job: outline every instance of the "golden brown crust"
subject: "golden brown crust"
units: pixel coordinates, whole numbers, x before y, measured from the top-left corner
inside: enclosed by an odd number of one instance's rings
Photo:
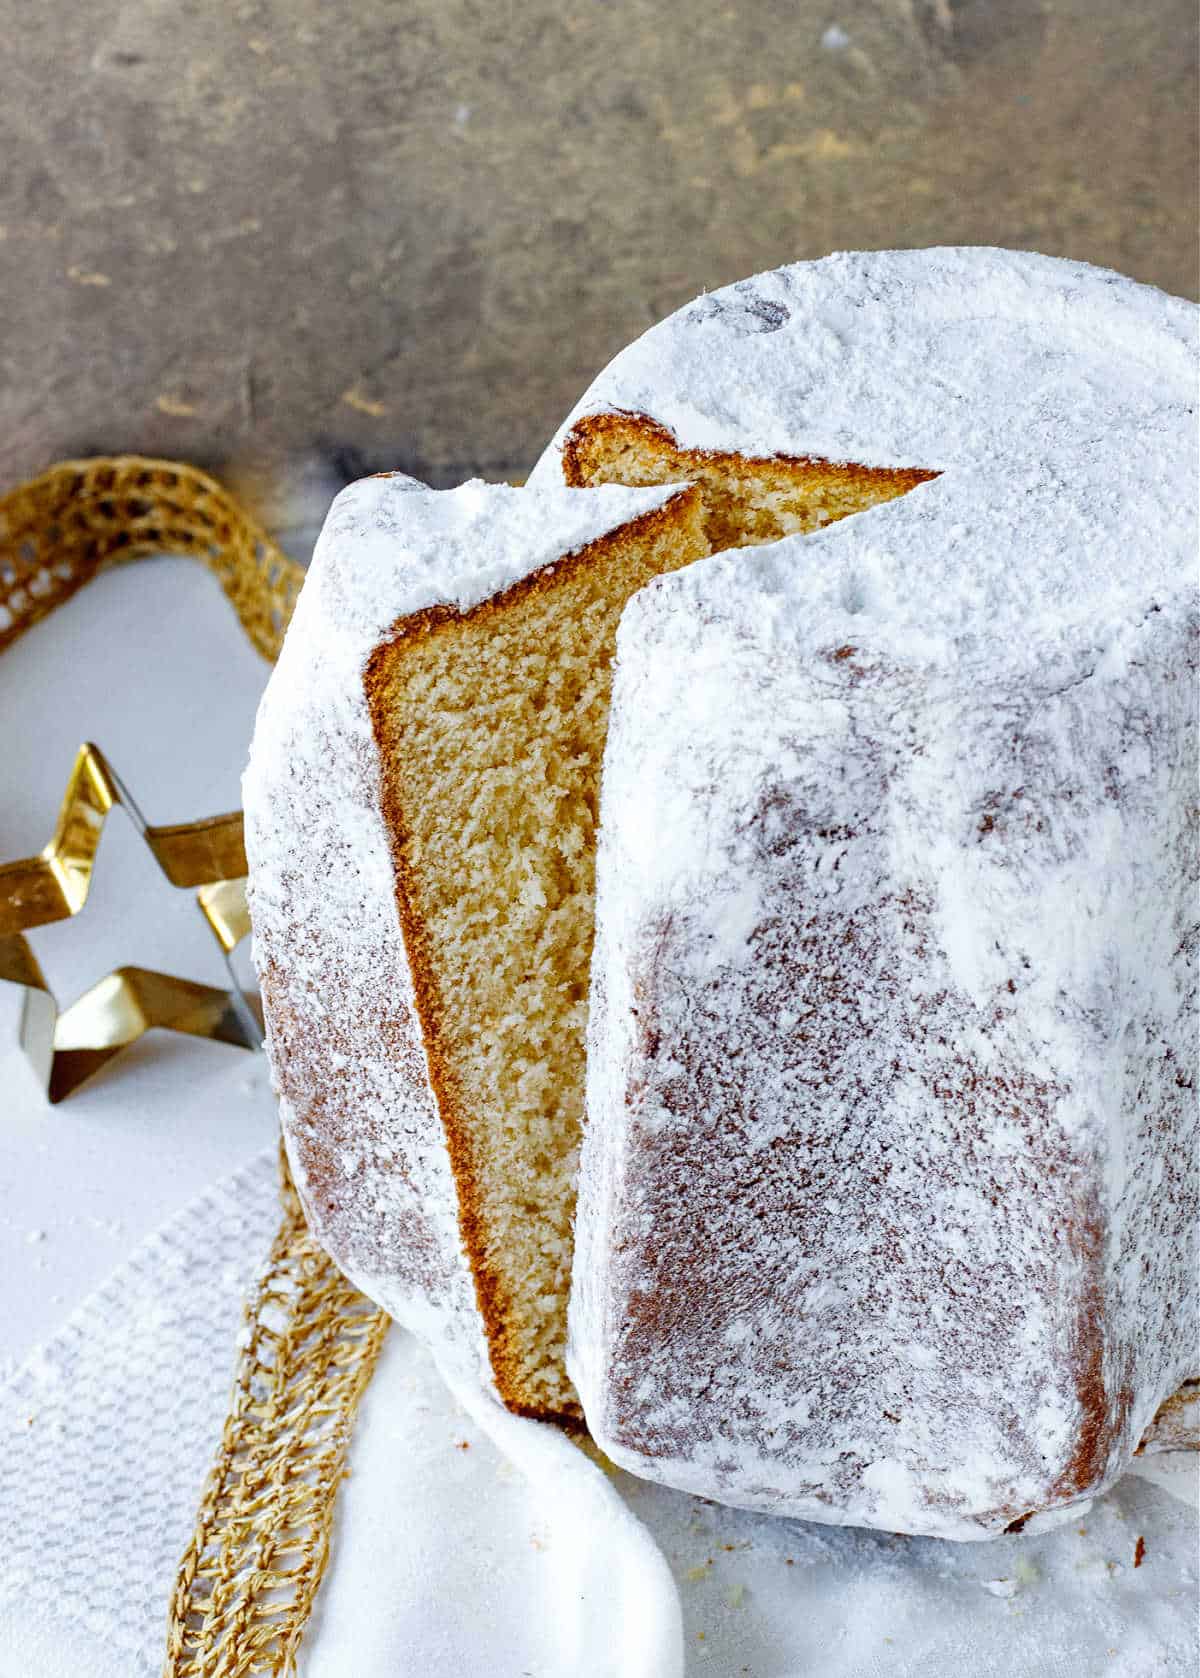
[[[1200,1451],[1200,1376],[1185,1381],[1181,1388],[1160,1405],[1135,1454],[1141,1457],[1148,1449]]]
[[[656,456],[681,481],[714,479],[749,470],[794,478],[797,488],[807,491],[820,484],[866,487],[889,485],[896,496],[938,476],[937,471],[917,468],[878,468],[805,456],[776,455],[759,457],[715,450],[682,448],[668,428],[645,413],[612,411],[583,416],[568,433],[562,448],[562,468],[565,483],[579,488],[606,480],[635,486],[640,480],[634,476],[606,477],[613,454],[627,448],[638,447]]]
[[[508,1348],[502,1283],[488,1264],[480,1211],[481,1191],[468,1128],[461,1115],[465,1105],[440,1040],[432,953],[416,908],[409,857],[411,838],[404,820],[397,773],[385,754],[384,708],[391,664],[398,651],[417,638],[447,632],[462,622],[496,617],[522,599],[554,589],[580,569],[599,563],[629,539],[645,539],[684,526],[696,508],[701,491],[691,486],[670,499],[465,612],[451,605],[436,605],[397,621],[389,637],[377,646],[364,671],[364,685],[373,731],[382,762],[381,807],[393,860],[397,904],[432,1088],[444,1131],[457,1192],[459,1226],[471,1269],[496,1386],[505,1405],[513,1412],[579,1429],[584,1424],[580,1407],[552,1411],[527,1404],[521,1392],[516,1362]]]

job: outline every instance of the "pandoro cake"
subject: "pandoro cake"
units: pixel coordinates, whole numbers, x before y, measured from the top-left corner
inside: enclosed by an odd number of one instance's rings
[[[363,480],[335,502],[261,711],[244,788],[255,946],[288,1151],[312,1227],[357,1285],[432,1343],[445,1367],[527,1414],[587,1424],[606,1452],[638,1473],[721,1500],[791,1514],[963,1538],[1037,1526],[1111,1483],[1176,1387],[1196,1373],[1195,838],[1195,308],[1109,273],[1028,255],[975,250],[879,253],[797,265],[700,299],[623,352],[582,399],[523,490],[475,484],[435,493],[397,476]]]

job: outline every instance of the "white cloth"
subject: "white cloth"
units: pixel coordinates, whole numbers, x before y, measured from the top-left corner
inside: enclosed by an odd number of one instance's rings
[[[335,1524],[333,1558],[301,1651],[301,1678],[740,1678],[958,1678],[1073,1678],[1104,1671],[1130,1678],[1190,1678],[1196,1669],[1196,1513],[1147,1477],[1129,1477],[1077,1524],[1037,1537],[963,1546],[771,1519],[724,1509],[602,1470],[555,1430],[510,1417],[474,1394],[457,1402],[418,1343],[393,1329],[361,1411]],[[243,1299],[278,1221],[274,1161],[267,1153],[187,1208],[134,1255],[0,1390],[0,1678],[155,1678],[161,1667],[167,1598],[225,1415]],[[1186,1485],[1195,1468],[1171,1469],[1159,1458],[1150,1474]],[[1138,1536],[1145,1539],[1144,1565],[1134,1567]]]
[[[318,1598],[300,1662],[301,1678],[494,1676],[498,1678],[679,1678],[683,1671],[680,1605],[668,1566],[647,1532],[593,1462],[554,1428],[508,1415],[483,1394],[464,1394],[467,1408],[453,1399],[423,1346],[394,1327],[363,1404],[352,1450],[352,1475],[342,1488],[335,1538],[335,1561]]]
[[[195,1201],[137,1250],[0,1389],[0,1676],[11,1678],[158,1678],[165,1648],[166,1606],[227,1410],[244,1300],[279,1220],[278,1177],[273,1148]]]

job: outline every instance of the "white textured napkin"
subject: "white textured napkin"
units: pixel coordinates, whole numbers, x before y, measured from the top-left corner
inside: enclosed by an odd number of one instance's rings
[[[515,1419],[473,1393],[454,1398],[419,1344],[393,1329],[361,1411],[335,1524],[333,1558],[302,1648],[301,1678],[676,1678],[949,1678],[1077,1678],[1106,1672],[1132,1678],[1192,1678],[1196,1670],[1196,1512],[1160,1484],[1131,1476],[1075,1525],[1038,1537],[959,1546],[732,1512],[598,1468],[554,1429]],[[273,1152],[208,1192],[141,1248],[0,1390],[0,1678],[156,1678],[161,1666],[168,1596],[226,1411],[243,1299],[264,1256],[278,1218]],[[1194,1487],[1195,1465],[1171,1468],[1160,1459],[1149,1473],[1173,1486]]]
[[[0,1678],[158,1678],[164,1653],[167,1603],[227,1411],[244,1301],[280,1218],[274,1149],[199,1199],[141,1247],[0,1390]],[[304,1646],[305,1671],[331,1678],[468,1678],[472,1674],[569,1674],[576,1678],[672,1678],[682,1670],[678,1599],[661,1553],[597,1467],[555,1430],[514,1418],[479,1396],[474,1419],[460,1410],[421,1347],[394,1328],[356,1430],[352,1477],[342,1491],[334,1553],[338,1590],[322,1594]]]
[[[166,1610],[177,1567],[191,1533],[202,1487],[216,1450],[229,1401],[243,1303],[279,1222],[278,1165],[272,1148],[228,1180],[202,1195],[134,1253],[0,1389],[0,1678],[159,1678],[165,1649]]]

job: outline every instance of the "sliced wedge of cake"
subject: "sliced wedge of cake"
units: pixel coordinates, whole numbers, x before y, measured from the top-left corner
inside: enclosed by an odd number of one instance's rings
[[[709,552],[695,488],[526,491],[477,483],[439,494],[395,475],[365,480],[343,493],[330,515],[259,719],[244,788],[256,953],[289,1153],[305,1208],[322,1242],[366,1293],[490,1381],[510,1408],[543,1416],[580,1416],[563,1364],[575,1177],[581,1129],[598,785],[617,623],[628,596],[653,578]]]

